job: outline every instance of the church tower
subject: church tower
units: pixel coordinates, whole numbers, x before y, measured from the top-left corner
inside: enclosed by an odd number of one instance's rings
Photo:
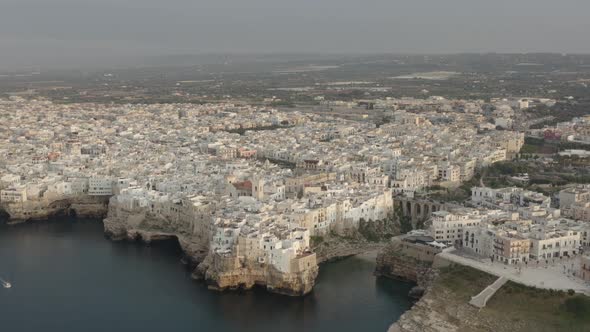
[[[257,198],[255,199],[262,200],[264,197],[264,180],[258,175],[254,175],[252,182],[252,197]]]

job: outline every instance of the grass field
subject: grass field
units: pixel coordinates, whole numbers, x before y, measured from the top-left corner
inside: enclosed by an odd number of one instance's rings
[[[511,282],[508,282],[489,300],[486,307],[475,313],[478,320],[485,320],[487,328],[476,329],[484,331],[491,327],[493,331],[513,331],[558,332],[562,331],[573,332],[585,332],[590,331],[590,297],[561,291],[545,290],[525,286]],[[450,303],[465,303],[494,281],[496,277],[468,267],[460,266],[453,266],[442,270],[436,287],[441,287],[450,292],[444,292]],[[464,331],[474,331],[473,327],[466,327]]]

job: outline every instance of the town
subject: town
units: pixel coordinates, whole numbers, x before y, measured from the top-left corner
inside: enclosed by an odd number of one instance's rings
[[[146,241],[175,236],[213,288],[223,289],[264,284],[270,290],[290,294],[305,294],[312,289],[319,262],[310,242],[326,237],[352,235],[365,225],[395,222],[401,211],[417,213],[427,221],[422,226],[436,243],[470,252],[475,256],[506,264],[547,264],[579,257],[566,271],[581,280],[590,280],[590,265],[581,248],[589,245],[590,187],[575,187],[561,191],[558,208],[544,194],[513,188],[494,189],[476,186],[466,204],[448,203],[418,212],[400,208],[433,188],[454,188],[472,179],[475,173],[495,163],[515,158],[524,144],[524,134],[500,127],[509,121],[512,108],[528,107],[528,101],[498,100],[492,113],[497,124],[492,124],[478,103],[440,98],[385,100],[373,112],[385,112],[388,121],[382,124],[344,119],[334,114],[313,113],[231,104],[157,104],[145,105],[55,104],[46,100],[27,100],[15,96],[0,103],[3,120],[0,203],[13,223],[44,218],[55,214],[105,215],[105,231],[115,238],[140,238]],[[415,112],[403,110],[409,103]]]
[[[132,331],[355,332],[590,332],[590,40],[589,1],[275,1],[187,1],[7,0],[0,11],[2,54],[0,64],[0,332]]]

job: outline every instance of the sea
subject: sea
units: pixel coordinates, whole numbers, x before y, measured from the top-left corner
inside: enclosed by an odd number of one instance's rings
[[[291,297],[269,293],[263,289],[220,292],[208,290],[204,283],[191,279],[189,268],[181,263],[182,251],[176,242],[170,241],[146,245],[140,243],[114,242],[104,237],[102,222],[94,220],[64,219],[11,226],[0,225],[0,278],[12,283],[12,288],[0,288],[0,332],[47,332],[188,331],[229,331],[276,332],[339,331],[384,332],[413,304],[407,295],[412,284],[374,276],[375,261],[373,256],[356,256],[321,265],[316,285],[311,293],[303,297]]]

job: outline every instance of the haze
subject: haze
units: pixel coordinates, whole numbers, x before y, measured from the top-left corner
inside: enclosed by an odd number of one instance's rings
[[[300,0],[294,1],[272,0],[75,0],[0,0],[0,68],[105,65],[129,62],[138,57],[181,54],[224,53],[450,53],[473,52],[549,52],[590,53],[590,21],[588,17],[590,2],[586,0],[368,0]]]

